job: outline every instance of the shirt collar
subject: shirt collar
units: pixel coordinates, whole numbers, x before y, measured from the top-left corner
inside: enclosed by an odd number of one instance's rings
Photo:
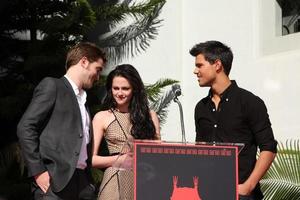
[[[235,80],[231,80],[231,84],[226,88],[220,96],[221,96],[221,99],[228,98],[228,97],[232,92],[234,89],[235,88],[239,87],[238,86]],[[210,89],[207,97],[211,99],[212,97],[212,89]]]
[[[85,99],[86,99],[86,95],[87,96],[85,91],[83,90],[79,90],[78,86],[76,85],[74,81],[70,79],[67,75],[64,75],[64,77],[68,80],[71,85],[74,92],[76,96],[79,96]]]

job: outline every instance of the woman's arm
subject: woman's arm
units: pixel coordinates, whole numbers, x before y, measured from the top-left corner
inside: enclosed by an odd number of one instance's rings
[[[98,168],[104,168],[112,166],[112,164],[116,161],[117,157],[117,155],[113,156],[99,156],[98,153],[102,139],[104,135],[106,128],[106,123],[108,120],[109,119],[107,111],[101,111],[96,114],[93,119],[93,132],[94,130],[93,147],[92,166]]]

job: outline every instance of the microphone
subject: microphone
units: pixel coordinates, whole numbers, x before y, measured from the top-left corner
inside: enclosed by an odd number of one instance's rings
[[[182,106],[178,98],[177,97],[181,95],[181,89],[179,84],[176,84],[172,85],[172,91],[174,95],[173,101],[177,103],[179,107],[180,117],[181,124],[182,138],[182,143],[186,143],[185,130],[184,126],[183,111]]]
[[[179,84],[176,84],[172,85],[172,91],[176,97],[177,97],[181,95],[181,89]]]

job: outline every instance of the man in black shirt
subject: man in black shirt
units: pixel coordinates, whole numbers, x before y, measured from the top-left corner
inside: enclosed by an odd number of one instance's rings
[[[195,109],[196,141],[207,142],[244,143],[245,145],[239,155],[239,180],[238,191],[240,200],[261,200],[263,197],[259,185],[259,181],[269,168],[276,155],[276,149],[277,143],[274,137],[266,107],[263,100],[248,91],[238,87],[237,83],[228,77],[230,72],[233,58],[233,53],[229,47],[218,41],[208,41],[206,42],[197,44],[190,50],[190,54],[195,57],[195,67],[194,74],[197,76],[200,87],[211,87],[208,96],[199,101]],[[257,146],[259,147],[260,155],[256,161]]]

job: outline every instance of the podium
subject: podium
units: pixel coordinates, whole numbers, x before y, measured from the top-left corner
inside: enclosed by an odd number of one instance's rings
[[[134,151],[134,200],[224,200],[238,200],[238,194],[237,190],[238,180],[238,153],[244,144],[212,143],[181,143],[149,141],[140,141],[136,140],[133,145]]]

